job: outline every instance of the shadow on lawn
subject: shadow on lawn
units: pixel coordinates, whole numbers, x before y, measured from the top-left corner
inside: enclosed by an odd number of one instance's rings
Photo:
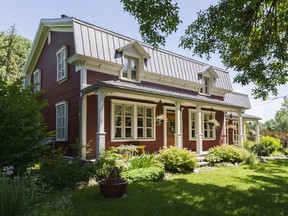
[[[288,215],[287,188],[283,188],[287,182],[283,179],[269,178],[261,176],[251,176],[243,177],[242,181],[261,181],[261,184],[246,190],[241,190],[232,185],[224,186],[219,186],[211,184],[205,184],[189,182],[184,179],[177,179],[159,182],[142,184],[130,184],[128,188],[128,197],[114,200],[106,200],[100,197],[100,193],[97,187],[92,190],[88,188],[80,191],[82,200],[78,199],[75,193],[73,197],[75,205],[82,205],[76,209],[81,209],[81,215],[166,215],[202,215],[213,215],[217,216],[234,215],[269,215],[273,216],[280,215]],[[281,187],[276,185],[282,185]]]

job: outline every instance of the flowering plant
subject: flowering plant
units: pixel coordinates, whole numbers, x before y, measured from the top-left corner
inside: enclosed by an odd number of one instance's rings
[[[211,119],[209,120],[208,121],[209,125],[214,125],[212,126],[219,127],[220,125],[220,123],[215,119]]]
[[[159,115],[156,117],[156,125],[160,125],[161,124],[166,120],[167,121],[168,120],[166,116],[163,114]]]

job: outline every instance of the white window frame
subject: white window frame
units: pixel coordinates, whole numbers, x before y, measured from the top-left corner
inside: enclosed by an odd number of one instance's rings
[[[232,131],[233,143],[238,143],[239,139],[239,130],[238,132],[239,128],[238,125],[238,121],[232,121],[232,124],[236,126],[236,131],[234,128]]]
[[[189,140],[196,140],[197,129],[196,124],[197,123],[196,120],[197,111],[193,109],[189,109]],[[192,136],[192,130],[194,130],[195,137]],[[194,119],[192,122],[192,113],[194,115]],[[194,120],[194,128],[192,128],[193,124],[192,124],[193,122]]]
[[[36,86],[35,85],[34,92],[37,92],[41,90],[41,71],[42,70],[38,69],[37,70],[33,72],[33,81],[34,79],[33,83],[35,84],[39,84]]]
[[[126,54],[123,58],[123,65],[124,65],[121,71],[120,72],[120,78],[122,79],[136,82],[139,81],[139,63],[138,58],[137,58],[130,56],[126,56]],[[136,63],[136,69],[135,74],[136,72],[136,78],[134,79],[132,79],[132,71],[134,71],[131,67],[131,63],[133,59]],[[127,77],[125,77],[123,76],[123,72],[124,72],[126,68],[127,68]],[[126,58],[127,60],[127,67],[126,66],[125,68],[126,64]]]
[[[67,61],[68,51],[67,46],[63,46],[60,50],[58,50],[56,54],[57,60],[57,82],[63,82],[68,79],[68,66]],[[61,56],[61,60],[60,58]]]
[[[211,114],[211,111],[201,111],[202,119],[202,126],[203,140],[215,140],[216,138],[216,128],[215,126],[209,126],[208,119],[211,115],[212,113],[212,118],[215,119],[216,114],[217,113],[213,111]],[[196,140],[197,132],[197,128],[196,123],[197,125],[196,118],[197,113],[196,109],[189,109],[189,140]],[[194,113],[195,117],[195,125],[194,123],[195,128],[193,129],[192,126],[192,113]],[[205,131],[207,131],[207,135],[211,133],[209,132],[212,130],[213,136],[211,138],[210,136],[206,137],[205,136]],[[192,137],[192,130],[194,130],[195,130],[195,137]],[[205,123],[205,115],[207,115],[207,120]],[[205,129],[205,124],[208,124],[207,129]],[[212,127],[212,129],[211,128]]]
[[[111,99],[111,141],[113,142],[126,141],[155,141],[156,137],[156,133],[155,110],[156,104],[141,103]],[[125,116],[123,112],[125,106],[132,106],[132,137],[126,138],[125,135]],[[122,106],[122,112],[121,129],[122,127],[121,133],[121,137],[115,137],[116,127],[118,127],[115,123],[116,120],[115,115],[115,106],[117,105]],[[144,127],[140,127],[145,131],[143,131],[144,137],[138,138],[138,117],[137,110],[138,112],[138,107],[141,107],[145,109],[144,113],[144,119],[145,119],[143,123]],[[151,108],[152,110],[152,127],[147,127],[146,109],[147,110],[148,109]],[[147,137],[147,129],[152,129],[152,137]]]
[[[207,77],[203,76],[205,77],[202,77],[203,82],[203,86],[200,88],[199,89],[199,94],[206,95],[210,95],[210,90],[212,86],[211,83],[211,78]]]
[[[214,126],[210,126],[208,122],[208,121],[211,117],[212,114],[212,119],[215,119],[215,112],[208,111],[204,111],[203,113],[202,111],[202,120],[203,118],[202,123],[203,123],[202,127],[203,135],[203,140],[215,140],[216,138],[216,127]],[[205,137],[205,130],[207,130],[207,136],[209,133],[209,136]],[[210,133],[211,129],[213,134],[212,137],[210,137]],[[205,129],[205,124],[208,124],[207,129]],[[207,115],[206,122],[205,119],[205,115]]]
[[[66,101],[62,101],[55,104],[56,112],[56,141],[67,141],[68,139],[68,102]],[[60,114],[61,114],[59,109],[62,107],[64,112],[61,116]],[[59,129],[62,129],[62,133],[59,132]],[[63,123],[60,123],[61,122]]]

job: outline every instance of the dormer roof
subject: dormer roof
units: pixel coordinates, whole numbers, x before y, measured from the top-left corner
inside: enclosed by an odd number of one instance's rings
[[[217,73],[213,68],[212,66],[207,66],[203,68],[198,74],[204,76],[202,77],[213,78],[215,79],[220,77],[218,75]]]
[[[128,44],[121,47],[116,50],[116,52],[119,52],[123,54],[124,55],[132,56],[138,58],[145,59],[147,60],[151,58],[150,56],[145,50],[137,41],[135,41],[128,43]]]

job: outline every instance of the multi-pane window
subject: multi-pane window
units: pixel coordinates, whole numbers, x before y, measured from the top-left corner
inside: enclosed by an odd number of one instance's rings
[[[215,126],[213,124],[209,123],[209,120],[214,119],[215,119],[215,114],[213,113],[203,113],[203,119],[204,123],[203,121],[204,126],[203,131],[203,135],[205,139],[214,139],[215,137]]]
[[[122,70],[121,69],[122,78],[126,78],[128,79],[137,81],[138,80],[137,75],[137,59],[129,57],[124,57],[125,64]]]
[[[137,137],[140,138],[153,138],[153,110],[152,108],[142,107],[137,107]]]
[[[154,107],[143,106],[135,104],[120,104],[114,103],[114,116],[112,116],[114,124],[113,132],[114,134],[113,139],[119,140],[126,139],[154,139]]]
[[[196,112],[191,111],[190,114],[190,139],[196,139]]]
[[[68,103],[64,101],[64,102],[57,103],[55,106],[56,106],[56,141],[66,141],[68,137]]]
[[[233,124],[235,127],[235,129],[233,129],[233,142],[236,143],[238,142],[238,136],[239,138],[238,134],[239,136],[238,126],[238,122],[234,121]]]
[[[42,70],[38,69],[33,73],[33,76],[34,84],[37,84],[34,89],[35,92],[40,91],[41,87],[41,71]]]
[[[67,61],[66,63],[67,55],[67,48],[68,47],[64,46],[56,53],[57,59],[57,81],[61,81],[67,79]]]
[[[209,94],[209,79],[205,77],[203,77],[204,85],[204,86],[200,88],[199,92],[205,94]]]
[[[202,127],[203,139],[215,139],[216,131],[214,124],[212,124],[208,121],[215,118],[215,113],[202,112]],[[197,120],[196,117],[197,113],[196,110],[190,110],[189,113],[189,118],[190,122],[189,123],[190,127],[189,135],[189,139],[192,140],[196,139],[197,130],[196,129]]]

